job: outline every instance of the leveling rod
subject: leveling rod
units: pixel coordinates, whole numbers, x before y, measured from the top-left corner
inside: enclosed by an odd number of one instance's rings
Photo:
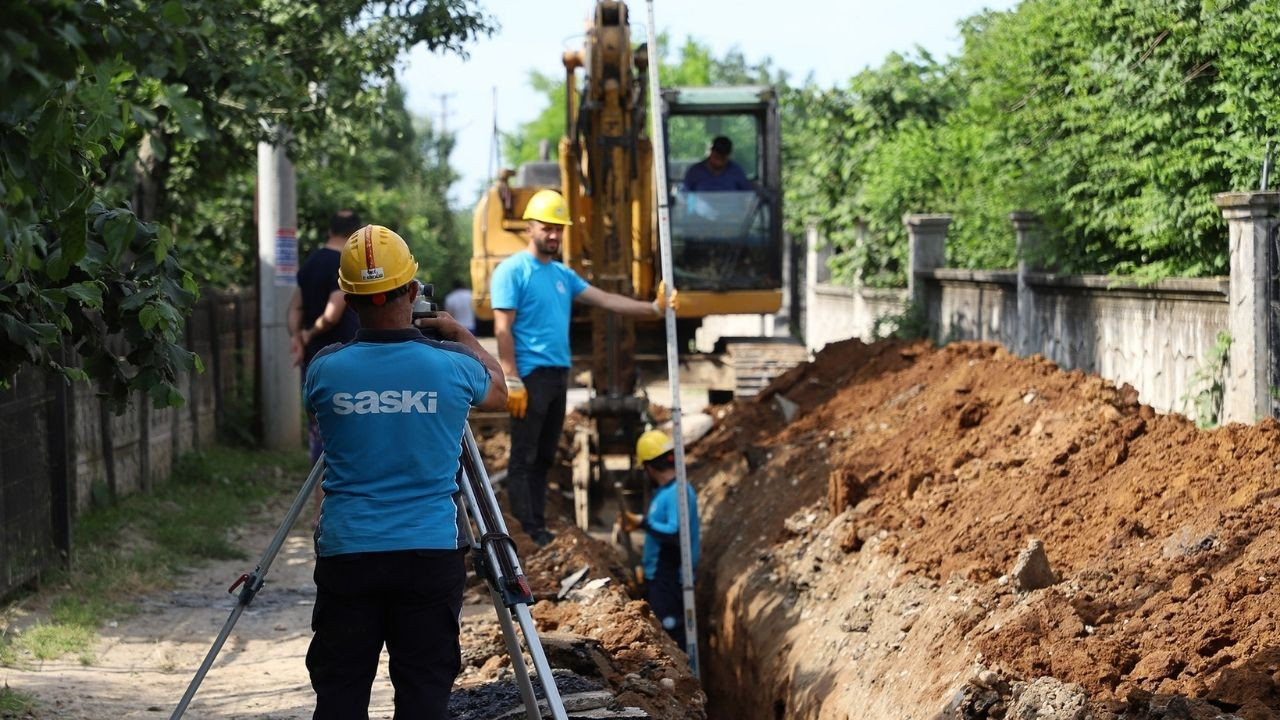
[[[693,675],[699,675],[698,637],[693,579],[691,540],[691,519],[689,515],[688,490],[682,424],[676,318],[675,311],[668,302],[665,314],[668,378],[672,396],[671,404],[672,436],[675,454],[677,503],[681,560],[681,574],[686,650]],[[667,289],[675,288],[667,178],[665,130],[661,113],[661,97],[659,74],[661,55],[654,16],[653,0],[647,0],[649,57],[650,111],[653,138],[654,186],[657,202],[660,255],[662,278]]]

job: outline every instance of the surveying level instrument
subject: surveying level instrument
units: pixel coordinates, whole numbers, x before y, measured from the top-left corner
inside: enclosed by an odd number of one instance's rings
[[[520,566],[514,542],[510,537],[470,426],[466,423],[461,441],[461,453],[457,481],[465,502],[466,528],[473,564],[477,573],[486,583],[500,623],[528,720],[539,720],[543,717],[515,629],[518,623],[553,720],[567,720],[566,712],[529,609],[535,598]],[[267,573],[286,537],[324,473],[325,459],[323,453],[315,464],[277,531],[252,573],[241,575],[229,588],[228,592],[240,591],[237,602],[169,720],[181,718],[241,615],[264,585]],[[434,316],[436,308],[431,297],[432,286],[420,286],[420,295],[414,306],[414,319]]]

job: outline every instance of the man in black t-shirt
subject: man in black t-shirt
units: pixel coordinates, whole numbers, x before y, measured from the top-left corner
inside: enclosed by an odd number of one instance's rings
[[[325,245],[308,255],[297,274],[297,284],[288,313],[288,326],[294,364],[301,367],[303,377],[312,358],[322,349],[330,344],[350,342],[359,326],[358,316],[346,305],[344,293],[338,288],[338,272],[342,250],[349,236],[362,227],[362,222],[358,214],[351,210],[340,210],[330,218],[329,235]],[[316,460],[323,449],[315,422],[311,417],[309,434],[312,463]]]

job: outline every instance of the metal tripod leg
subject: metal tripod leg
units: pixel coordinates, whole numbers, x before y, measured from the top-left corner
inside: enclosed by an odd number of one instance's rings
[[[508,653],[526,711],[527,720],[541,720],[541,714],[530,676],[509,611],[494,588],[488,585],[488,578],[484,577],[496,612]],[[475,553],[477,560],[484,551],[472,533],[469,518],[468,503],[463,505],[464,526],[471,552]],[[460,469],[459,476],[464,475]]]
[[[239,618],[265,583],[265,578],[269,569],[289,532],[324,473],[324,455],[321,454],[270,543],[252,573],[244,574],[228,589],[233,592],[237,586],[241,586],[238,601],[177,706],[171,716],[170,720],[178,720],[183,715]]]
[[[483,460],[469,425],[464,425],[461,465],[465,482],[460,483],[468,507],[480,533],[478,558],[487,565],[490,591],[495,595],[495,605],[509,611],[519,625],[552,716],[556,720],[567,720],[567,716],[528,607],[532,597],[491,485],[484,467]],[[526,696],[526,709],[530,720],[541,717],[537,705]],[[513,666],[519,653],[517,649],[511,651]],[[501,622],[503,613],[498,611]]]
[[[490,595],[494,603],[517,681],[526,710],[526,717],[530,720],[542,720],[542,716],[529,671],[524,658],[509,610],[502,603],[497,594],[491,591]]]

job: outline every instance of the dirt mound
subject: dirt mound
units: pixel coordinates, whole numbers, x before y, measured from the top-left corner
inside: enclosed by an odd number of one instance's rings
[[[545,547],[522,555],[526,559],[524,569],[538,601],[531,609],[551,665],[595,681],[611,692],[618,707],[638,707],[654,718],[700,720],[706,717],[704,693],[688,667],[687,657],[662,630],[646,603],[632,598],[634,579],[621,563],[613,546],[593,538],[569,525],[556,527],[557,538]],[[509,665],[496,624],[481,629],[482,636],[464,639],[464,683],[469,686],[501,679],[509,672]],[[473,602],[482,603],[477,586]]]
[[[544,548],[538,548],[510,514],[503,516],[538,602],[531,608],[551,664],[607,688],[618,707],[637,707],[655,718],[699,720],[706,717],[706,699],[699,682],[689,670],[687,657],[663,631],[640,593],[633,573],[625,566],[616,547],[588,536],[574,525],[572,500],[566,496],[570,483],[574,436],[579,427],[591,421],[577,408],[567,413],[556,463],[549,471],[546,516],[556,538]],[[514,697],[509,678],[511,670],[497,623],[475,623],[463,640],[464,666],[460,682],[475,693],[482,707],[494,697]],[[472,423],[488,469],[492,474],[505,467],[510,445],[505,418],[484,417],[485,423]],[[472,577],[468,587],[467,602],[481,606],[489,602],[483,583]],[[585,567],[586,571],[570,588],[562,584]],[[498,494],[500,505],[508,508],[503,479]],[[665,408],[651,404],[651,414],[670,417]]]
[[[998,717],[1045,676],[1081,688],[1095,717],[1157,717],[1169,698],[1190,697],[1245,718],[1280,717],[1280,590],[1275,587],[1280,544],[1274,529],[1280,502],[1280,427],[1272,420],[1205,433],[1177,415],[1160,415],[1139,403],[1136,392],[1037,358],[1019,359],[995,345],[963,343],[936,350],[921,344],[846,341],[777,379],[757,400],[735,403],[695,451],[704,468],[695,474],[705,508],[701,588],[709,654],[708,690],[717,717],[840,717],[856,706],[868,717],[933,717],[951,700],[953,717]],[[984,670],[1006,690],[978,710],[962,701],[984,687],[974,679]],[[1033,537],[1044,543],[1040,568],[1013,568]]]

